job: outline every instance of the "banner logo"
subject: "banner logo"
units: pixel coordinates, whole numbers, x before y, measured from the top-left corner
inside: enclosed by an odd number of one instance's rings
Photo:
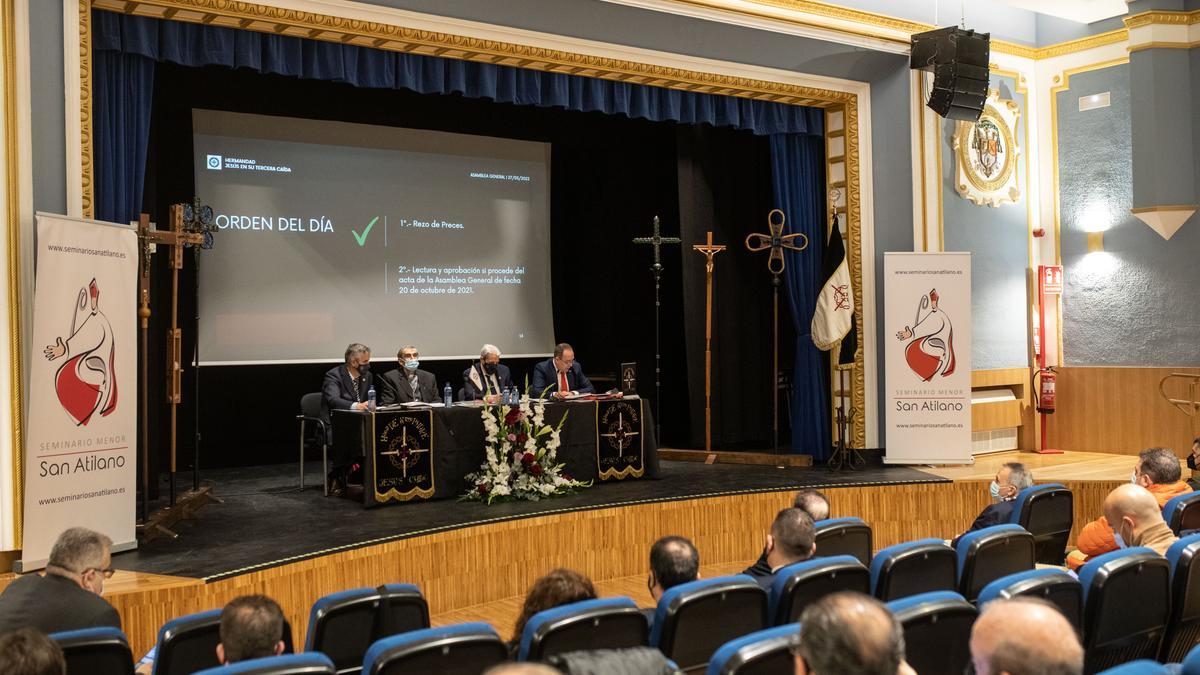
[[[624,479],[629,476],[640,477],[644,471],[644,439],[640,402],[617,401],[602,401],[597,404],[597,466],[600,480]]]
[[[947,377],[955,372],[956,362],[953,340],[953,328],[951,320],[939,306],[939,296],[936,289],[931,289],[929,293],[922,296],[918,303],[914,323],[910,326],[906,326],[896,334],[898,340],[909,341],[905,348],[905,359],[910,370],[923,381],[929,382],[936,376]]]
[[[374,416],[377,423],[384,423],[375,436],[375,452],[381,461],[373,461],[370,481],[373,485],[376,503],[431,498],[434,493],[432,412],[427,410],[399,413],[378,413]]]
[[[90,283],[80,289],[75,303],[69,337],[57,336],[55,344],[45,346],[44,353],[49,361],[67,358],[54,374],[54,387],[60,404],[77,426],[87,425],[96,412],[106,417],[116,409],[118,397],[115,361],[116,345],[110,320],[99,308],[99,287],[94,277]]]
[[[206,168],[209,170],[222,170],[223,166],[222,157],[221,155],[210,154],[206,156]]]

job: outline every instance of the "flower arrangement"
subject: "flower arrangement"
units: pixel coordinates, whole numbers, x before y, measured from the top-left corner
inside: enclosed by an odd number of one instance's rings
[[[563,471],[563,465],[556,462],[556,452],[561,443],[560,433],[566,414],[554,427],[544,421],[546,401],[542,399],[531,401],[526,394],[517,406],[487,405],[482,408],[482,419],[486,435],[485,460],[478,471],[467,475],[465,479],[471,487],[460,499],[466,501],[510,501],[519,500],[534,501],[568,494],[591,485],[574,479]]]

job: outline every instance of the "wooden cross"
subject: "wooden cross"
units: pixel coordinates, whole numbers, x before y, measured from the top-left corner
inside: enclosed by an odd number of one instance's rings
[[[708,230],[706,243],[693,245],[693,250],[706,255],[706,327],[705,374],[705,451],[711,451],[711,350],[712,326],[714,258],[716,254],[726,249],[726,245],[718,245],[713,243],[713,233]]]
[[[661,263],[661,245],[666,244],[679,244],[683,241],[678,237],[662,237],[660,231],[660,220],[658,216],[654,216],[652,223],[653,228],[651,237],[637,237],[631,241],[636,244],[648,244],[653,246],[654,254],[654,261],[652,269],[657,275],[661,273],[663,267]]]
[[[780,276],[785,268],[784,249],[798,252],[807,249],[809,242],[808,237],[802,233],[784,234],[785,215],[781,209],[774,209],[768,213],[768,224],[769,234],[754,233],[746,236],[745,245],[750,252],[769,250],[768,269],[772,275],[773,295],[773,368],[771,378],[771,387],[773,403],[773,452],[778,454],[778,365],[779,361],[778,330]],[[796,239],[803,239],[803,244],[798,246],[794,243]]]

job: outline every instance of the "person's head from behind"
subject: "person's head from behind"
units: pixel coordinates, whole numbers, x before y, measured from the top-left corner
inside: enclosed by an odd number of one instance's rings
[[[21,628],[0,635],[0,673],[7,675],[66,675],[66,666],[64,656],[59,645],[35,628]]]
[[[650,553],[650,574],[647,584],[653,599],[657,602],[666,590],[678,585],[697,580],[699,576],[699,553],[690,540],[677,536],[668,536],[660,539],[653,544]]]
[[[1103,505],[1103,513],[1114,534],[1118,546],[1122,547],[1139,545],[1143,533],[1149,528],[1164,522],[1160,508],[1154,495],[1140,485],[1126,484],[1114,489],[1106,498]]]
[[[860,593],[845,591],[829,595],[806,607],[800,618],[800,632],[793,650],[797,675],[829,675],[847,673],[867,675],[896,675],[905,657],[903,633],[899,624],[880,601]]]
[[[283,635],[284,618],[280,607],[274,600],[262,595],[248,595],[238,597],[229,602],[222,611],[219,630],[220,642],[216,649],[217,660],[224,664],[281,654],[284,650]]]
[[[809,559],[816,553],[814,520],[809,514],[798,508],[791,507],[779,511],[766,538],[767,563],[773,570],[782,566]]]
[[[535,581],[527,593],[523,607],[515,627],[513,641],[519,641],[524,630],[525,625],[532,616],[542,611],[571,603],[597,598],[593,584],[586,576],[574,571],[560,568],[552,571]]]
[[[973,627],[970,639],[970,650],[975,673],[979,675],[1079,675],[1083,670],[1083,651],[1074,629],[1056,607],[1039,598],[1019,597],[988,602]]]
[[[1003,464],[998,470],[993,482],[989,486],[990,495],[993,502],[1009,501],[1014,500],[1021,491],[1033,486],[1033,475],[1024,464],[1016,462],[1009,462]]]
[[[829,518],[830,508],[827,497],[820,491],[815,489],[803,489],[796,493],[793,506],[804,511],[809,514],[814,521],[820,521]]]
[[[545,664],[530,662],[507,662],[492,667],[483,672],[483,675],[562,675],[560,670]]]
[[[69,528],[59,535],[52,548],[47,563],[47,572],[76,581],[81,587],[98,595],[103,593],[105,579],[110,578],[113,573],[111,565],[111,539],[105,535],[82,527]]]
[[[1140,453],[1134,467],[1130,482],[1148,489],[1153,485],[1168,485],[1178,482],[1181,478],[1182,472],[1179,460],[1171,449],[1158,447],[1145,450]]]

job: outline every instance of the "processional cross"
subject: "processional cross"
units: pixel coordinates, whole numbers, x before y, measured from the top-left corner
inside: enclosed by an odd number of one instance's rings
[[[780,278],[786,267],[784,250],[800,252],[806,249],[809,244],[808,237],[802,233],[783,234],[786,217],[781,209],[774,209],[768,213],[768,226],[769,234],[755,233],[746,236],[745,245],[750,252],[769,250],[767,268],[772,275],[773,297],[773,368],[771,378],[771,385],[773,404],[773,452],[778,454],[779,421],[778,416],[778,373],[779,351],[778,345],[779,299]],[[798,239],[804,240],[800,246],[794,242]]]
[[[706,300],[705,335],[706,339],[705,362],[705,448],[706,452],[711,452],[711,354],[713,299],[714,259],[716,254],[726,249],[726,245],[713,244],[713,233],[708,230],[706,243],[693,245],[693,250],[706,255]]]
[[[660,219],[655,215],[652,222],[653,226],[652,237],[638,237],[631,240],[635,244],[648,244],[653,246],[654,254],[654,261],[651,269],[655,282],[655,416],[656,438],[661,439],[661,378],[660,355],[660,321],[659,317],[661,304],[660,296],[661,278],[663,267],[661,263],[661,245],[666,244],[679,244],[683,241],[678,237],[662,237],[660,229]]]

